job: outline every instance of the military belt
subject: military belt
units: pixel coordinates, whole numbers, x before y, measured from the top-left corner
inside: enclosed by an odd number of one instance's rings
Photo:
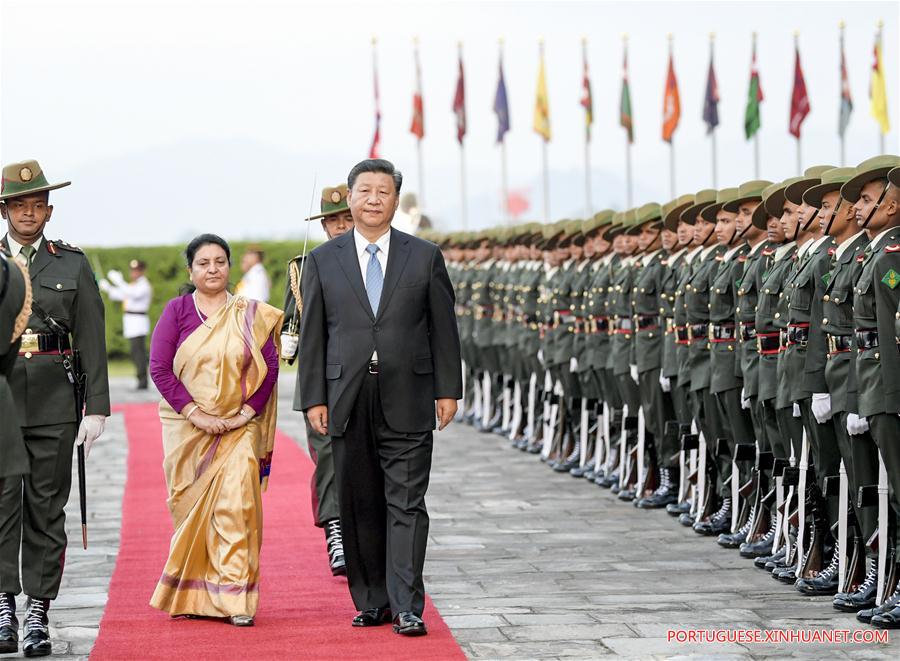
[[[850,335],[837,335],[827,334],[827,338],[828,354],[831,355],[848,352],[851,350],[852,340]]]
[[[609,330],[609,321],[608,317],[604,316],[599,316],[597,317],[592,317],[590,321],[591,329],[593,333],[600,333],[607,334]]]
[[[659,328],[659,319],[657,315],[643,315],[639,314],[635,316],[636,327],[638,331],[651,330],[655,330]]]
[[[688,337],[688,341],[691,342],[698,339],[707,340],[708,324],[687,324]]]
[[[877,330],[873,329],[855,329],[855,335],[857,348],[859,351],[863,351],[879,347],[879,334]]]
[[[736,327],[734,323],[718,324],[711,324],[709,325],[708,336],[709,341],[713,343],[732,342],[736,340]]]
[[[756,337],[757,343],[757,350],[760,355],[771,355],[778,354],[781,349],[780,344],[780,332],[773,332],[771,333],[757,333]]]
[[[619,334],[623,334],[632,332],[633,328],[632,320],[629,318],[622,318],[616,317],[614,320],[614,324],[611,329],[613,333]]]
[[[675,333],[676,337],[676,344],[685,345],[690,344],[690,339],[688,330],[687,326],[674,326],[673,329]]]
[[[753,322],[740,322],[740,339],[744,342],[750,342],[755,340],[757,336],[755,325]]]
[[[68,337],[50,333],[38,333],[26,332],[21,337],[21,344],[19,350],[19,356],[28,353],[34,354],[49,353],[58,353],[71,350],[70,342]]]
[[[799,346],[804,348],[808,345],[809,329],[809,323],[803,324],[793,324],[789,325],[786,331],[786,339],[785,346]]]

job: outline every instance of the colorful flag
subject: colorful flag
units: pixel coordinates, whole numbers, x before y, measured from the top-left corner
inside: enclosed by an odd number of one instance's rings
[[[878,122],[882,134],[889,133],[890,125],[887,103],[887,98],[883,64],[881,30],[879,29],[876,38],[874,49],[874,58],[870,81],[869,93],[870,101],[870,111],[872,116]]]
[[[458,142],[462,145],[466,131],[465,90],[464,79],[464,74],[461,49],[459,55],[459,74],[454,97],[452,109],[456,116],[457,138]]]
[[[505,135],[510,129],[510,120],[508,102],[503,70],[502,55],[499,62],[499,77],[494,99],[493,110],[497,117],[498,124],[497,133],[497,142],[502,143]]]
[[[422,89],[421,70],[418,46],[414,52],[416,79],[416,88],[413,98],[413,113],[410,128],[410,132],[417,137],[418,140],[422,140],[425,134],[424,121],[424,110]]]
[[[841,91],[838,132],[839,136],[843,137],[847,128],[853,108],[853,106],[845,60],[843,30],[842,30],[840,46],[840,63]]]
[[[718,109],[719,96],[716,77],[714,68],[713,55],[711,50],[704,101],[703,112],[703,119],[707,126],[707,134],[711,134],[719,124]]]
[[[541,47],[540,56],[539,73],[538,78],[534,113],[533,126],[534,131],[543,137],[546,143],[551,139],[551,132],[549,110],[549,100],[547,91],[545,71],[543,55],[543,47]]]
[[[593,107],[591,87],[588,66],[586,47],[585,44],[583,54],[583,93],[580,102],[581,106],[585,109],[586,135],[586,140],[590,142],[591,132],[591,127],[593,123]]]
[[[754,36],[751,64],[751,70],[747,104],[745,112],[745,135],[748,140],[759,130],[761,125],[760,108],[760,104],[764,99],[758,72],[756,58],[756,43]]]
[[[375,108],[375,130],[371,146],[369,152],[369,159],[379,158],[380,140],[380,124],[381,120],[380,99],[378,80],[377,57],[377,53],[375,49],[376,44],[373,39],[373,70],[374,86]]]
[[[810,111],[810,102],[808,97],[804,78],[800,60],[799,47],[795,45],[795,60],[794,83],[793,87],[789,120],[789,132],[795,137],[799,139],[801,132],[801,125]]]
[[[626,45],[623,57],[623,74],[620,101],[620,125],[626,129],[629,144],[633,142],[633,119],[628,77],[627,49]]]
[[[676,77],[674,69],[673,55],[670,50],[664,98],[662,137],[664,141],[671,143],[680,118],[680,101]]]

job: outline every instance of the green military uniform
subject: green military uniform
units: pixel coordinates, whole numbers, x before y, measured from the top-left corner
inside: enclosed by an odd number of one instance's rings
[[[13,394],[9,387],[8,380],[16,360],[21,334],[24,330],[23,321],[27,321],[30,310],[30,282],[27,277],[27,270],[0,249],[0,418],[4,423],[0,428],[0,492],[5,478],[26,474],[29,470],[29,462],[26,448],[18,422]]]
[[[311,488],[312,506],[315,526],[324,527],[327,522],[337,520],[339,515],[331,437],[317,433],[304,414],[305,424],[309,454],[315,465]],[[288,263],[284,302],[284,324],[281,333],[297,335],[302,311],[302,292],[301,288],[303,265],[306,255],[300,253]],[[348,189],[346,183],[338,186],[323,189],[320,206],[320,213],[307,219],[309,221],[324,218],[349,211],[347,200]],[[297,379],[292,408],[296,411],[303,411],[300,401],[300,386],[299,388],[302,364],[297,371]],[[295,349],[282,357],[291,365],[296,358]],[[289,343],[283,342],[283,347]]]
[[[61,241],[52,241],[42,237],[30,246],[18,246],[6,235],[0,242],[16,259],[28,261],[33,295],[33,309],[19,347],[19,356],[8,379],[29,457],[31,473],[20,480],[7,479],[0,497],[0,592],[17,594],[23,589],[31,599],[50,600],[56,598],[60,585],[66,541],[64,507],[68,500],[71,484],[72,458],[78,420],[72,386],[62,362],[72,348],[77,349],[86,379],[84,415],[108,416],[110,412],[103,303],[88,260],[81,250]],[[49,185],[37,162],[31,161],[4,167],[1,201],[59,187]],[[56,334],[47,317],[66,330],[65,336]],[[22,577],[19,581],[20,546]]]

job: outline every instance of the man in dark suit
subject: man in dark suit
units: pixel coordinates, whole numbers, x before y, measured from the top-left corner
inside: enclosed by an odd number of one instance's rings
[[[314,430],[332,438],[349,587],[358,613],[353,626],[374,626],[393,620],[395,632],[406,635],[424,635],[424,586],[422,576],[429,521],[424,499],[429,479],[436,416],[441,430],[453,419],[462,390],[460,347],[454,309],[454,293],[438,246],[390,228],[397,207],[403,177],[388,160],[370,159],[356,165],[348,176],[349,202],[355,229],[320,246],[310,253],[302,284],[305,300],[300,336],[300,401]]]

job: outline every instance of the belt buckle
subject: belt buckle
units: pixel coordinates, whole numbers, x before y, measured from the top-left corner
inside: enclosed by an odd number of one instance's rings
[[[21,335],[21,344],[19,350],[21,352],[39,352],[39,335],[35,333],[25,333]]]
[[[370,374],[377,375],[378,373],[378,361],[369,361],[368,368],[368,373]]]

